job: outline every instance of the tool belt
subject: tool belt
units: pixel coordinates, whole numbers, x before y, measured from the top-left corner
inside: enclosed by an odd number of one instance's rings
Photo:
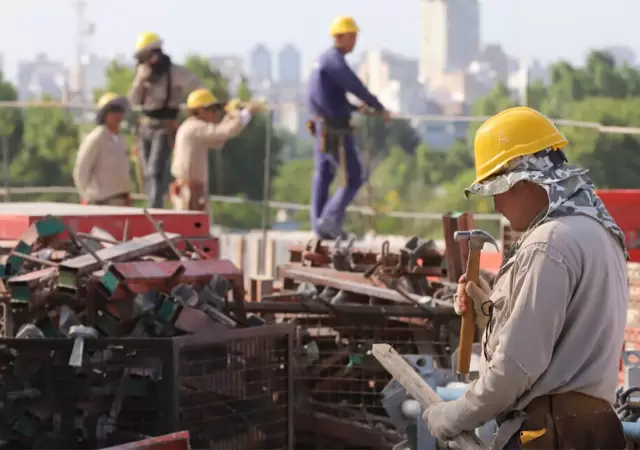
[[[601,399],[575,392],[569,392],[561,394],[544,396],[534,399],[524,410],[526,416],[524,424],[519,436],[522,449],[541,449],[620,450],[628,448],[621,422],[609,403]]]
[[[169,187],[170,198],[173,204],[175,209],[184,209],[198,211],[207,211],[207,203],[206,192],[204,183],[186,181],[182,180],[176,180]]]
[[[344,138],[353,134],[355,127],[349,118],[333,119],[335,118],[316,118],[306,122],[306,126],[311,136],[315,137],[319,135],[321,137],[319,150],[324,153],[328,154],[338,162],[343,175],[343,182],[345,186],[348,184],[348,173],[346,165],[346,151],[344,145]]]
[[[167,132],[169,149],[173,149],[175,144],[175,139],[177,131],[181,123],[176,119],[160,119],[147,116],[142,116],[140,119],[140,124],[145,127],[151,130],[163,129]]]
[[[129,193],[121,193],[103,199],[97,200],[88,201],[87,203],[91,205],[114,205],[114,202],[122,203],[122,205],[131,206],[131,198]]]

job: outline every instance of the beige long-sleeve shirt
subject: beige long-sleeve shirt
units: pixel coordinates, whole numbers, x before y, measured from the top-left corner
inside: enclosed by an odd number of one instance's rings
[[[90,201],[97,201],[104,200],[116,195],[130,193],[131,189],[130,170],[131,165],[127,147],[122,136],[112,133],[105,125],[100,125],[90,132],[84,139],[77,155],[73,176],[75,185],[83,199]]]
[[[164,74],[152,83],[142,77],[139,70],[129,91],[128,96],[129,102],[133,105],[142,107],[143,110],[156,110],[160,109],[164,106],[167,92],[167,74]],[[171,92],[168,104],[168,108],[177,109],[184,100],[185,96],[196,89],[205,87],[199,78],[184,66],[172,64],[171,69]]]
[[[208,184],[208,173],[209,169],[208,160],[208,150],[220,150],[227,141],[239,134],[251,119],[251,114],[246,110],[229,112],[219,124],[208,123],[195,117],[190,117],[183,122],[177,131],[171,169],[173,177],[184,182],[191,182]]]
[[[494,305],[489,338],[483,340],[487,356],[479,379],[472,383],[465,395],[452,403],[448,414],[458,430],[471,430],[491,420],[502,412],[522,410],[536,397],[573,391],[614,402],[618,378],[618,370],[626,322],[628,292],[625,259],[618,242],[597,221],[585,216],[568,216],[547,222],[532,231],[514,257],[499,273],[490,297]],[[513,419],[499,438],[508,438],[520,425]],[[501,448],[496,440],[492,448]]]

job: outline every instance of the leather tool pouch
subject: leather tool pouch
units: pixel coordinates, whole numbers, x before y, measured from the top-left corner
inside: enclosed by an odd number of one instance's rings
[[[520,434],[521,448],[526,449],[540,449],[613,450],[627,449],[627,444],[620,421],[610,405],[606,401],[583,394],[572,392],[561,394],[536,398],[525,408],[526,418]],[[534,437],[526,443],[527,435]],[[543,429],[544,433],[540,434]]]
[[[321,132],[322,138],[321,150],[337,158],[339,153],[340,148],[343,144],[343,139],[344,137],[353,133],[354,128],[349,119],[323,119],[320,132]]]

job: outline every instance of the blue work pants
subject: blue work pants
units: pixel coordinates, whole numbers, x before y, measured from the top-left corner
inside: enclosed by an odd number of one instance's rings
[[[315,142],[315,168],[312,181],[311,202],[311,225],[314,232],[318,233],[318,223],[321,219],[329,220],[342,229],[346,209],[356,196],[364,180],[364,171],[356,150],[354,136],[350,134],[343,137],[343,143],[345,154],[346,182],[340,180],[341,186],[329,200],[329,188],[340,168],[340,159],[338,153],[332,153],[322,150],[321,133],[316,133]],[[330,236],[320,236],[325,238]]]

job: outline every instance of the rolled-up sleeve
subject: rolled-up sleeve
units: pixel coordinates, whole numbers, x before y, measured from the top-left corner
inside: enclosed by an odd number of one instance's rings
[[[513,309],[505,325],[500,332],[496,349],[486,370],[470,387],[463,397],[451,403],[450,418],[458,430],[472,430],[493,419],[500,413],[506,411],[516,403],[517,399],[525,393],[547,369],[551,360],[554,347],[564,325],[566,310],[577,279],[566,264],[563,255],[553,247],[543,243],[535,243],[519,250],[514,269],[516,274],[512,286],[509,302]]]

